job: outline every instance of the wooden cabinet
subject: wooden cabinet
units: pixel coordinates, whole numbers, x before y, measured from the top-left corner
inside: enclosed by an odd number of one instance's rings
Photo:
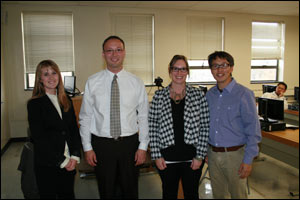
[[[73,105],[75,113],[78,126],[79,126],[78,119],[79,121],[79,114],[82,101],[82,96],[76,96],[72,98]]]
[[[81,161],[78,165],[77,168],[80,174],[81,179],[82,178],[93,174],[95,168],[87,164],[86,160],[85,160],[83,151],[81,151]],[[79,128],[80,126],[78,122],[79,118],[79,114],[82,102],[82,96],[76,96],[72,98],[73,105],[75,113],[78,126]]]

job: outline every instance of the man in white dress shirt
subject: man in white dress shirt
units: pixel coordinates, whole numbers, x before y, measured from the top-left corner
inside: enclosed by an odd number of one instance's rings
[[[267,92],[265,93],[260,97],[267,98],[281,100],[285,101],[284,102],[284,110],[288,109],[288,104],[286,98],[284,96],[285,91],[286,93],[287,88],[287,84],[283,82],[279,82],[277,85],[276,90],[272,92]]]
[[[103,43],[103,51],[102,55],[106,62],[107,68],[89,77],[86,83],[82,104],[79,116],[80,130],[85,157],[89,165],[94,166],[98,183],[98,187],[101,198],[125,198],[138,199],[138,165],[144,164],[146,157],[146,153],[149,141],[148,124],[148,110],[149,108],[147,95],[143,81],[134,75],[128,72],[123,69],[123,63],[125,56],[125,45],[123,40],[117,36],[109,36]],[[115,75],[117,75],[117,82],[119,90],[120,114],[121,134],[118,138],[114,138],[111,134],[110,122],[114,120],[110,120],[111,94],[112,82]],[[121,193],[116,191],[119,185],[121,189]]]

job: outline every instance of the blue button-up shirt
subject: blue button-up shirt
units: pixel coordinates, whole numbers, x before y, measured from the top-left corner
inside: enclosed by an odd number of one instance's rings
[[[214,146],[219,147],[228,147],[246,144],[243,162],[247,164],[251,164],[254,157],[258,155],[258,144],[261,140],[261,131],[255,101],[254,93],[247,88],[239,84],[233,79],[225,88],[224,87],[222,94],[218,89],[216,85],[208,91],[206,95],[209,106],[210,114],[210,124],[209,143]]]

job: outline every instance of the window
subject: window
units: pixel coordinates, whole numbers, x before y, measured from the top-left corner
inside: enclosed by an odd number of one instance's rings
[[[25,76],[25,89],[31,89],[34,87],[35,75],[36,67],[41,60],[50,59],[57,63],[63,76],[66,75],[73,75],[75,70],[74,59],[73,25],[72,14],[70,13],[55,13],[27,12],[23,12],[22,15],[22,22],[23,44]]]
[[[284,33],[285,27],[283,23],[278,23],[252,22],[252,49],[251,72],[251,83],[255,83],[276,82],[280,80],[283,75],[283,70],[284,47]]]
[[[276,59],[272,59],[274,60],[251,60],[251,79],[252,81],[269,82],[273,82],[277,81],[278,74],[277,76],[278,69],[278,60]]]
[[[113,30],[113,34],[118,36],[123,39],[125,43],[126,53],[126,57],[124,61],[124,68],[128,71],[134,74],[143,80],[145,85],[152,85],[154,81],[154,24],[154,15],[146,15],[124,14],[112,14]]]
[[[209,67],[208,60],[188,60],[188,62],[190,69],[190,73],[188,77],[187,78],[187,82],[192,83],[197,83],[201,82],[202,83],[208,83],[215,82],[215,80],[212,75]]]
[[[190,75],[187,79],[187,82],[192,83],[214,83],[215,81],[210,71],[207,58],[209,54],[213,53],[215,51],[219,51],[224,49],[224,38],[223,40],[224,32],[224,19],[216,17],[201,17],[191,16],[187,18],[187,25],[188,39],[187,37],[188,45],[188,61],[190,68]]]

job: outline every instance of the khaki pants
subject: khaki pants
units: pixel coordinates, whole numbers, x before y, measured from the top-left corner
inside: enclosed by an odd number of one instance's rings
[[[233,198],[234,199],[248,199],[246,188],[246,178],[243,179],[239,178],[238,171],[243,159],[244,155],[244,147],[236,151],[224,152],[216,152],[212,151],[211,147],[209,147],[208,152],[208,165],[209,173],[211,180],[211,184],[214,198],[217,199]]]

